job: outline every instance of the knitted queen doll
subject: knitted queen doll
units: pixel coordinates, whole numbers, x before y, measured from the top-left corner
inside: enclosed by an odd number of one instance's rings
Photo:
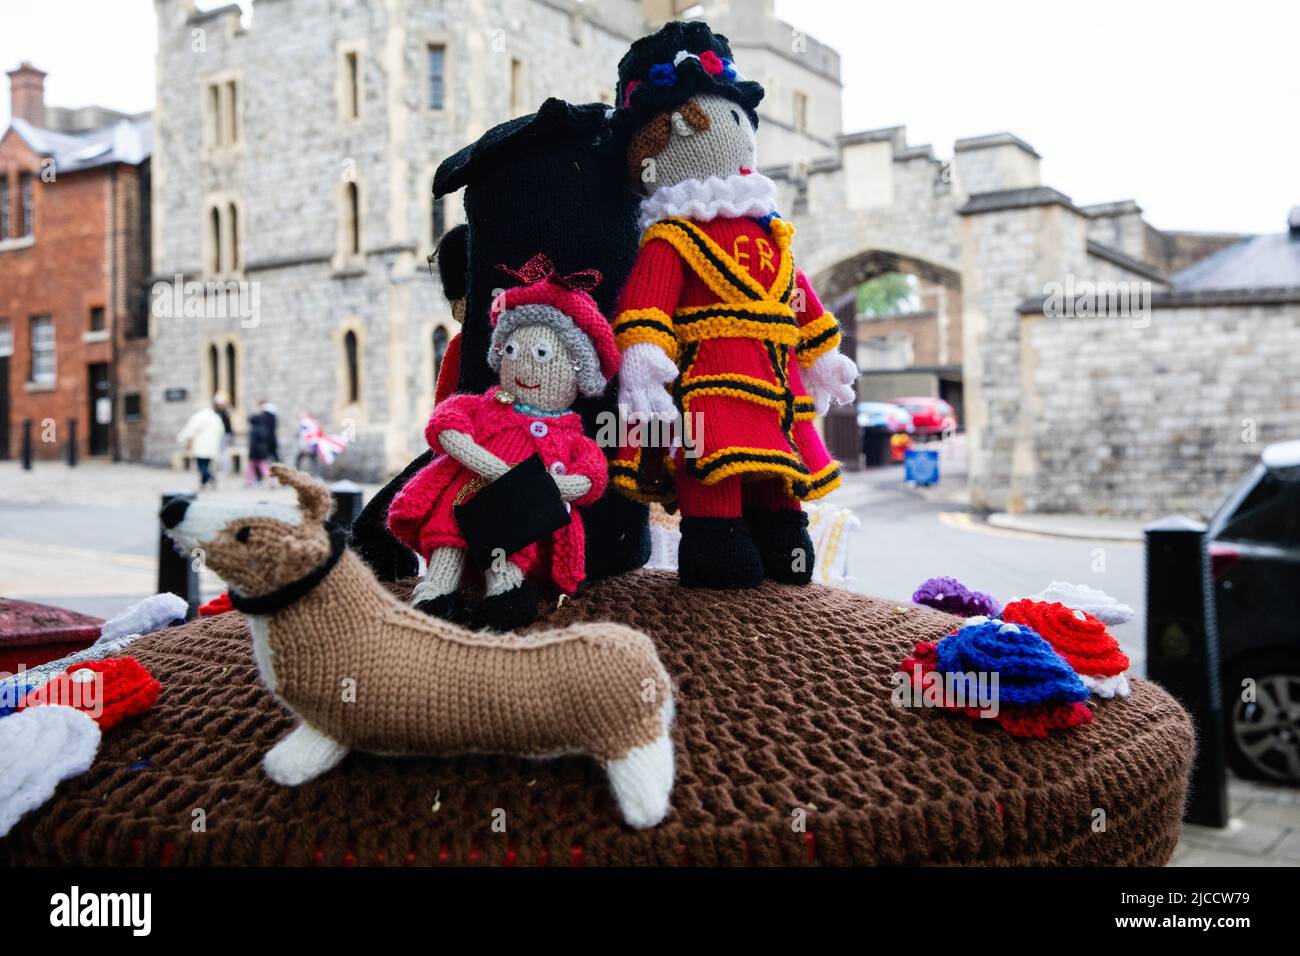
[[[581,418],[571,407],[578,395],[599,396],[617,371],[620,359],[610,326],[588,292],[601,280],[594,270],[559,277],[547,257],[538,254],[517,271],[505,270],[524,284],[501,292],[491,306],[492,334],[488,360],[500,383],[483,394],[456,394],[436,405],[425,433],[435,458],[395,496],[388,510],[388,527],[394,536],[425,558],[429,568],[412,595],[413,606],[439,617],[468,620],[476,626],[504,630],[525,626],[535,618],[538,593],[534,580],[546,579],[564,593],[572,593],[584,577],[584,528],[578,511],[570,508],[558,530],[484,566],[485,598],[469,613],[459,592],[468,545],[456,509],[534,455],[539,457],[564,502],[583,506],[599,498],[607,486],[607,460],[597,444],[584,434]]]
[[[753,587],[765,577],[789,583],[808,583],[813,572],[813,548],[800,502],[824,495],[839,484],[839,471],[812,423],[830,404],[851,402],[858,369],[838,349],[840,335],[835,316],[826,312],[790,253],[793,228],[775,212],[775,184],[755,171],[757,113],[763,87],[740,76],[726,39],[698,21],[669,23],[655,35],[637,40],[621,61],[613,125],[624,144],[630,180],[643,194],[641,251],[621,296],[614,328],[623,359],[618,403],[630,420],[682,416],[685,426],[702,426],[668,456],[666,465],[682,515],[678,576],[685,587]],[[651,497],[663,487],[660,450],[628,447],[610,464],[615,486],[634,497]]]

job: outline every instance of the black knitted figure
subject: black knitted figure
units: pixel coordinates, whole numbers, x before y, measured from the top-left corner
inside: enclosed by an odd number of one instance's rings
[[[611,316],[638,249],[638,198],[627,183],[623,156],[613,146],[608,107],[602,104],[573,105],[552,97],[536,113],[501,124],[443,162],[435,177],[434,194],[439,197],[463,188],[468,227],[466,301],[461,347],[460,392],[481,392],[497,382],[486,361],[491,333],[488,314],[494,293],[510,280],[496,267],[500,264],[516,266],[543,251],[562,273],[597,268],[604,278],[592,294],[607,317]],[[647,507],[611,491],[583,512],[586,534],[586,574],[591,581],[642,566],[650,555]],[[398,489],[428,460],[428,452],[412,463],[369,504],[354,526],[352,544],[383,580],[415,573],[414,556],[388,534],[385,524],[387,506]],[[577,401],[589,434],[596,434],[599,413],[616,413],[617,382],[612,382],[604,397]],[[398,550],[410,556],[409,568]]]

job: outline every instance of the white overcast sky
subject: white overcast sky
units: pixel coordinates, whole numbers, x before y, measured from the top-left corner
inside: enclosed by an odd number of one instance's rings
[[[778,16],[839,49],[842,56],[845,131],[906,124],[911,144],[932,143],[940,157],[949,157],[955,138],[1009,129],[1031,143],[1043,157],[1043,181],[1084,203],[1134,197],[1157,228],[1273,232],[1285,229],[1286,210],[1300,203],[1300,3],[1295,0],[897,0],[775,0]],[[149,110],[153,103],[154,11],[150,0],[0,0],[0,66],[7,70],[28,59],[48,72],[47,103],[70,106],[97,103],[127,111]],[[8,123],[8,96],[0,96],[0,129]]]

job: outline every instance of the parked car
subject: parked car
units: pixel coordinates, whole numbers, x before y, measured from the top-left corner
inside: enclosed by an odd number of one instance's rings
[[[926,437],[956,432],[957,424],[955,411],[951,405],[942,399],[931,397],[909,397],[896,399],[893,401],[908,411],[911,415],[917,436]]]
[[[1229,765],[1242,777],[1300,784],[1300,443],[1300,439],[1266,447],[1259,463],[1229,495],[1208,525],[1206,538],[1220,648]],[[1243,687],[1253,688],[1253,699],[1243,699]]]
[[[857,420],[859,428],[884,426],[892,433],[900,433],[912,434],[915,428],[911,413],[900,405],[882,402],[861,401],[857,405]]]

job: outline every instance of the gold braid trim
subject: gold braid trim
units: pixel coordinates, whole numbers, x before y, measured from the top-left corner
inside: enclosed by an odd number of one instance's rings
[[[797,348],[798,360],[801,367],[811,366],[821,355],[838,348],[841,340],[838,321],[833,313],[825,312],[819,317],[803,325],[800,330]]]
[[[663,349],[670,359],[676,361],[678,354],[678,343],[671,318],[664,312],[657,308],[628,309],[619,314],[613,324],[613,328],[617,344],[621,351],[635,344],[649,342],[657,345]]]

